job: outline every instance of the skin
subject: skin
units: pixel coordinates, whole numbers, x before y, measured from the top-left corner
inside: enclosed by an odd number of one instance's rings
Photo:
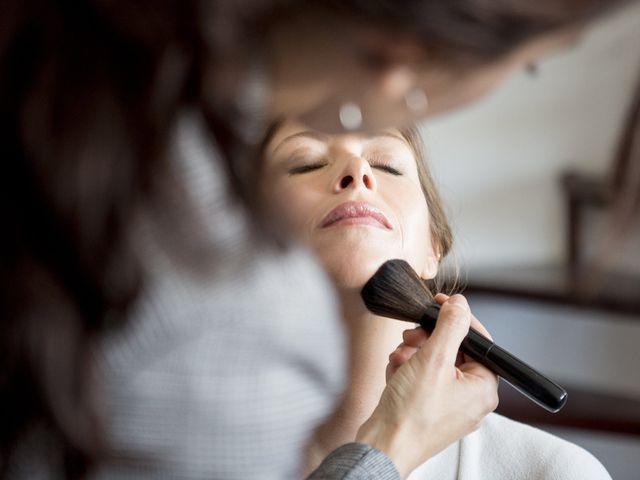
[[[403,355],[410,357],[397,368],[390,368],[391,375],[380,401],[373,413],[358,430],[355,440],[370,444],[387,454],[394,462],[402,478],[408,476],[412,470],[463,436],[462,431],[469,433],[478,428],[485,415],[497,407],[497,378],[481,365],[466,358],[459,359],[458,348],[471,325],[485,331],[473,317],[466,301],[460,294],[449,298],[437,296],[442,305],[436,327],[430,337],[421,329],[404,335],[406,339],[390,357],[390,366]],[[425,443],[413,445],[416,441]]]
[[[363,285],[384,261],[391,258],[404,258],[424,278],[432,278],[437,272],[439,257],[431,237],[429,209],[422,192],[412,149],[394,128],[371,134],[350,134],[326,135],[312,130],[298,122],[290,121],[282,126],[267,145],[263,170],[264,193],[278,213],[284,215],[299,237],[313,249],[336,286],[342,308],[342,318],[348,334],[348,386],[335,412],[317,431],[309,450],[308,469],[312,468],[335,448],[356,438],[371,443],[390,454],[403,473],[407,474],[420,463],[407,454],[407,448],[388,439],[396,431],[378,430],[380,425],[388,426],[389,422],[376,420],[381,416],[386,419],[388,412],[376,410],[381,398],[394,405],[406,400],[405,392],[413,388],[415,371],[405,372],[401,367],[427,345],[428,337],[423,330],[406,330],[406,324],[374,315],[365,308],[359,294]],[[484,385],[483,393],[491,400],[495,398],[496,378],[482,366],[458,356],[457,346],[445,348],[452,360],[444,378],[430,370],[423,374],[433,382],[429,388],[448,382],[442,389],[450,393],[458,379]],[[432,397],[431,412],[412,425],[413,433],[418,435],[417,424],[434,432],[438,441],[428,448],[428,455],[432,456],[457,438],[457,426],[432,413],[447,410],[446,416],[454,415],[452,407],[466,409],[467,396],[460,403]],[[324,221],[336,207],[351,201],[365,202],[383,211],[390,224],[382,226],[377,220],[349,218],[326,226]],[[464,298],[439,296],[447,317],[456,324],[474,323],[475,327],[486,332],[471,315]],[[480,417],[466,418],[467,433],[478,427]],[[386,389],[385,374],[390,386],[400,382],[390,393]],[[410,396],[413,401],[422,402],[415,395]],[[444,347],[435,345],[436,352]]]

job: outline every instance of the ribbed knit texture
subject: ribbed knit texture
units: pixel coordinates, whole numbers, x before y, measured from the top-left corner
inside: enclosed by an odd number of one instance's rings
[[[358,443],[349,443],[333,451],[325,460],[310,476],[307,480],[400,480],[399,472],[389,458],[379,451],[367,445]]]
[[[98,396],[114,456],[94,477],[101,479],[297,479],[304,447],[314,427],[331,409],[343,386],[344,338],[330,286],[312,257],[298,247],[281,254],[251,239],[245,212],[230,198],[223,169],[217,162],[216,151],[206,143],[198,115],[188,114],[179,125],[174,141],[175,181],[184,182],[191,203],[175,203],[195,220],[196,231],[171,227],[171,211],[145,211],[134,230],[140,256],[148,272],[147,283],[125,329],[106,337],[97,358],[101,388]],[[17,453],[10,477],[33,480],[51,478],[46,436],[35,437]],[[203,249],[200,257],[181,259],[183,242]]]
[[[177,134],[175,154],[194,207],[191,212],[202,229],[194,234],[194,242],[210,239],[216,258],[201,258],[198,272],[179,266],[154,238],[154,225],[141,225],[141,251],[150,267],[150,281],[127,330],[106,343],[104,363],[107,379],[104,398],[110,421],[113,444],[126,453],[122,463],[114,462],[100,478],[271,479],[295,478],[309,433],[329,411],[342,388],[344,349],[342,333],[330,289],[322,273],[307,253],[297,250],[279,254],[250,240],[245,213],[230,199],[223,171],[216,163],[216,152],[205,143],[197,115],[185,118]]]

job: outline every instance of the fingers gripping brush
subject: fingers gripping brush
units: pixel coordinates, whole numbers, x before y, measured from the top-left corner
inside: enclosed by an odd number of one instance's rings
[[[440,308],[422,279],[417,274],[408,263],[402,260],[389,260],[382,265],[361,291],[361,295],[367,308],[375,314],[396,319],[419,323],[429,333],[434,329]],[[564,389],[471,327],[460,348],[463,353],[482,364],[499,376],[527,397],[550,412],[558,412],[566,404],[567,393]]]

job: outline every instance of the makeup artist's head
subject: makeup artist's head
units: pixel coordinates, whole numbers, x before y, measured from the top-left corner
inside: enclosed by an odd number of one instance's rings
[[[287,121],[275,126],[265,147],[262,179],[265,195],[277,212],[283,215],[299,235],[312,246],[335,283],[343,290],[359,289],[384,261],[391,258],[405,258],[423,278],[435,278],[440,261],[450,250],[452,238],[439,197],[424,160],[419,136],[413,128],[383,130],[368,134],[325,134],[294,121]]]
[[[340,132],[351,127],[368,131],[406,124],[413,120],[446,112],[479,97],[493,88],[510,72],[531,63],[574,40],[586,20],[617,3],[607,0],[510,0],[495,2],[472,0],[410,0],[401,2],[325,1],[305,2],[303,8],[276,19],[271,25],[265,40],[273,96],[271,106],[272,119],[282,115],[296,115],[307,125],[327,132]]]

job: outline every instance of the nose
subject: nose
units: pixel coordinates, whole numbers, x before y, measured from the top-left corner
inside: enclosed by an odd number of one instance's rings
[[[333,192],[338,193],[347,189],[351,188],[355,189],[362,188],[373,191],[376,187],[376,181],[369,163],[364,159],[355,156],[349,158],[346,162],[344,167],[334,184]]]

